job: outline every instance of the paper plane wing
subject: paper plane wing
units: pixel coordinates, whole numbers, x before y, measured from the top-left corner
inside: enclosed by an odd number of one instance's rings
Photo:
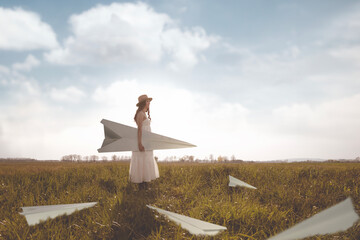
[[[234,187],[238,186],[245,187],[253,189],[257,189],[257,188],[246,183],[240,180],[229,175],[229,185],[230,187]]]
[[[48,219],[48,218],[52,219],[65,214],[69,215],[76,211],[77,210],[79,211],[86,208],[93,207],[98,202],[91,202],[89,203],[68,204],[58,205],[49,205],[39,206],[21,207],[23,211],[20,214],[24,215],[26,219],[29,226],[37,224]]]
[[[137,141],[137,128],[135,128],[114,122],[104,119],[100,122],[104,125],[105,138],[101,147],[97,152],[109,152],[132,151],[139,151]],[[195,145],[182,141],[150,132],[146,131],[142,131],[142,142],[145,150],[168,149],[195,147]]]
[[[148,205],[146,206],[150,208],[157,211],[161,214],[165,215],[166,216],[171,220],[182,227],[183,228],[187,230],[192,234],[197,235],[206,235],[213,236],[217,234],[221,231],[225,230],[228,228],[222,226],[203,221],[193,218],[175,213],[171,212],[161,209]]]
[[[291,240],[300,239],[316,235],[332,234],[340,231],[344,231],[351,227],[359,218],[359,217],[355,211],[350,198],[348,198],[342,202],[311,217],[303,221],[273,237],[269,238],[269,240]]]

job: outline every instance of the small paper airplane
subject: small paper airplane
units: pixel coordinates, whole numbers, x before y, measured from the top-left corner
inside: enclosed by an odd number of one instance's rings
[[[217,234],[221,231],[225,230],[228,228],[222,226],[203,221],[193,218],[175,213],[171,212],[161,209],[148,205],[146,206],[150,208],[159,212],[159,213],[164,215],[179,225],[183,228],[187,230],[192,234],[197,235],[206,235],[213,236]]]
[[[104,119],[100,122],[104,125],[105,138],[101,147],[97,152],[109,152],[132,151],[139,151],[138,147],[137,138],[137,128],[135,128],[114,122]],[[145,149],[145,150],[166,149],[186,148],[191,147],[196,147],[195,145],[182,141],[164,136],[147,131],[142,131],[142,143]]]
[[[98,203],[96,202],[91,202],[87,203],[70,204],[56,205],[47,205],[39,206],[21,207],[23,211],[20,214],[24,215],[26,219],[29,226],[38,224],[40,221],[44,221],[48,219],[48,218],[52,219],[65,214],[69,215],[76,211],[77,210],[79,211],[86,208],[92,207]]]
[[[234,187],[238,186],[245,187],[253,189],[257,189],[257,188],[246,183],[240,180],[229,175],[229,185],[230,187]]]
[[[291,240],[300,239],[316,235],[330,234],[335,233],[340,231],[344,231],[351,227],[359,218],[359,217],[355,211],[350,198],[349,198],[334,206],[319,213],[303,221],[273,237],[269,238],[269,240]]]

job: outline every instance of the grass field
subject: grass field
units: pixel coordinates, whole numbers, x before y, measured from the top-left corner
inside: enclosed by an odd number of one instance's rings
[[[360,211],[360,163],[247,163],[233,164],[159,163],[160,178],[150,183],[147,190],[139,189],[138,185],[128,182],[129,163],[115,162],[81,163],[51,162],[25,162],[11,163],[0,163],[0,239],[203,239],[213,239],[209,237],[196,237],[144,206],[147,204],[227,227],[227,231],[220,233],[214,239],[265,239],[351,196],[358,215]],[[68,216],[64,216],[29,227],[24,217],[18,213],[24,206],[95,202],[99,202],[95,207],[80,211]],[[313,237],[308,239],[360,239],[360,222],[345,232],[331,235]],[[243,188],[228,188],[228,174],[238,178],[258,188],[254,190]]]

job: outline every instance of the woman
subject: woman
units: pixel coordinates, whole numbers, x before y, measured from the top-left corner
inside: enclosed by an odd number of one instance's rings
[[[149,108],[152,98],[150,98],[146,95],[142,95],[138,97],[138,102],[136,105],[138,108],[134,117],[138,129],[137,134],[137,139],[138,147],[139,151],[133,151],[130,164],[130,169],[129,173],[131,182],[136,183],[149,182],[159,177],[159,172],[157,164],[153,156],[153,151],[145,149],[142,143],[142,131],[151,131],[150,124],[150,110]],[[148,116],[149,117],[145,116],[147,111]]]

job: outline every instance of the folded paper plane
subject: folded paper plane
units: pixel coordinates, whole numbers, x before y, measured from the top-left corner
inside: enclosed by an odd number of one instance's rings
[[[158,208],[148,205],[146,206],[150,208],[157,211],[161,214],[165,215],[166,216],[171,220],[175,222],[176,224],[181,225],[181,227],[187,230],[192,234],[197,235],[206,235],[213,236],[217,234],[221,231],[225,230],[228,228],[222,226],[203,221],[186,216],[171,212]]]
[[[26,219],[29,226],[38,224],[40,221],[44,221],[48,219],[48,218],[52,219],[65,214],[69,215],[76,211],[77,210],[79,211],[86,208],[93,207],[98,202],[91,202],[87,203],[70,204],[56,205],[51,205],[37,206],[25,207],[21,207],[23,211],[20,214],[24,215]]]
[[[139,151],[138,147],[137,136],[137,128],[135,128],[114,122],[104,119],[100,122],[104,125],[105,138],[101,147],[97,152],[109,152],[132,151]],[[171,138],[157,134],[147,131],[142,131],[142,143],[145,149],[145,150],[168,149],[195,147],[195,145],[182,141]]]
[[[245,187],[253,189],[257,189],[257,188],[246,183],[240,180],[229,175],[229,185],[230,187],[234,187],[238,186]]]
[[[312,236],[317,235],[332,234],[340,231],[344,231],[351,227],[359,218],[359,217],[355,211],[350,198],[348,198],[342,202],[313,216],[308,219],[303,221],[273,237],[269,238],[269,240],[290,240],[301,239]]]

